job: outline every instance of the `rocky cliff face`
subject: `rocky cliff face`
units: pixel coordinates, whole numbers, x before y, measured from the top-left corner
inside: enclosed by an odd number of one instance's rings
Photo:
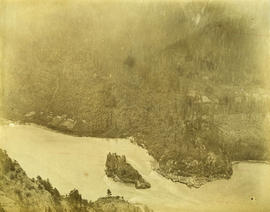
[[[0,205],[4,211],[48,211],[46,210],[57,211],[57,205],[52,196],[40,183],[32,179],[28,178],[24,171],[17,162],[10,159],[6,153],[0,149]]]
[[[151,187],[150,183],[146,182],[136,169],[135,169],[128,163],[127,163],[125,155],[121,156],[120,156],[115,153],[109,153],[107,156],[106,165],[106,169],[105,171],[107,176],[113,178],[113,180],[125,183],[130,183],[135,184],[135,188],[140,189],[146,189]]]
[[[56,188],[53,188],[48,179],[44,180],[39,176],[35,179],[30,179],[17,162],[9,158],[6,152],[0,149],[0,212],[64,212],[62,211],[71,212],[109,212],[113,211],[118,212],[153,212],[147,206],[140,204],[131,204],[122,197],[116,196],[109,196],[101,198],[94,202],[83,199],[79,193],[79,191],[75,189],[65,196],[61,195]]]

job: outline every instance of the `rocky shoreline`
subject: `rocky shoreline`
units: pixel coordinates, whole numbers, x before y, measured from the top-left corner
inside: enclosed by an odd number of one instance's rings
[[[38,211],[62,212],[66,211],[71,212],[75,211],[86,212],[111,212],[113,207],[113,211],[138,212],[152,212],[154,211],[146,206],[146,205],[138,203],[132,203],[119,196],[112,196],[111,192],[104,197],[101,197],[94,201],[83,199],[81,195],[77,189],[73,189],[67,195],[61,195],[57,189],[51,185],[49,179],[43,179],[39,176],[30,179],[17,161],[11,159],[5,150],[0,149],[0,212],[11,211],[25,211],[40,212]]]
[[[156,172],[166,178],[174,182],[176,182],[181,183],[186,185],[190,188],[199,188],[208,182],[209,182],[220,179],[222,178],[214,178],[200,177],[194,176],[190,177],[178,176],[171,173],[167,173],[163,171],[160,169],[155,169]]]
[[[217,180],[230,178],[230,176],[228,175],[203,177],[194,175],[190,176],[184,176],[178,175],[163,169],[159,167],[159,162],[155,161],[155,162],[156,163],[152,164],[152,169],[164,177],[174,182],[176,182],[184,184],[191,188],[199,188],[208,182],[211,182]],[[121,179],[117,174],[113,174],[112,177],[114,181],[126,183],[130,183],[135,184],[135,188],[141,189],[150,188],[151,186],[149,183],[144,180],[137,180],[125,178],[126,179]],[[78,136],[80,137],[85,135],[79,135],[67,130],[65,130],[62,128],[57,127],[57,124],[55,127],[43,125],[39,125],[37,126],[48,128],[46,129],[51,129],[65,134],[69,134],[73,136]],[[29,124],[34,122],[28,122],[14,121],[10,121],[6,119],[2,118],[1,121],[2,124],[7,125],[15,123],[16,124]],[[136,138],[132,137],[128,137],[131,143],[135,144],[141,147],[142,148],[146,149],[145,145],[137,140]],[[266,163],[270,165],[270,161],[250,160],[245,161],[246,162]],[[230,165],[234,165],[240,162],[244,162],[242,161],[232,161]],[[109,175],[106,172],[107,176]],[[139,179],[143,179],[142,177]]]
[[[159,162],[155,160],[154,159],[151,163],[151,168],[160,175],[173,182],[180,183],[184,184],[190,188],[199,188],[208,182],[211,182],[216,180],[225,179],[229,179],[231,175],[213,176],[206,177],[204,176],[196,176],[195,174],[190,176],[184,176],[175,174],[175,172],[170,172],[167,170],[171,170],[170,168],[166,169],[160,167]]]
[[[254,160],[247,160],[243,161],[234,161],[233,160],[232,165],[234,165],[245,162],[248,163],[261,163],[270,165],[270,161],[266,161]]]
[[[109,153],[107,156],[105,172],[107,176],[111,178],[115,181],[118,182],[129,183],[134,184],[136,189],[146,189],[151,187],[150,183],[149,183],[141,176],[137,170],[132,167],[129,163],[127,163],[125,155],[121,156],[120,156],[115,153]]]

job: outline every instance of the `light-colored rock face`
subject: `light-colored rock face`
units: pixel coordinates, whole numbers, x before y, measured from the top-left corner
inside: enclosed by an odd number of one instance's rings
[[[76,121],[70,118],[69,117],[68,119],[66,114],[59,116],[61,115],[54,115],[50,114],[47,118],[50,120],[49,123],[49,125],[56,128],[60,128],[70,130],[72,130],[76,124]]]
[[[37,113],[34,111],[32,111],[30,112],[26,114],[25,113],[25,117],[31,117],[35,115]]]
[[[211,103],[212,101],[206,96],[202,96],[202,102],[205,103]]]
[[[62,126],[70,130],[73,129],[76,123],[75,121],[71,119],[66,119],[68,120],[65,120],[59,125]]]
[[[0,212],[2,208],[3,210],[8,211],[20,212],[20,207],[18,203],[9,197],[8,196],[7,194],[2,191],[0,193]]]

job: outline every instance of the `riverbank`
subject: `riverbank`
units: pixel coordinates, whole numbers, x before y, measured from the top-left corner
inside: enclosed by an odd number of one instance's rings
[[[109,188],[114,196],[115,194],[126,197],[124,198],[132,203],[140,202],[148,206],[157,212],[170,212],[187,211],[191,212],[216,211],[220,211],[225,212],[228,208],[232,211],[246,212],[248,208],[255,207],[255,209],[265,209],[269,202],[269,188],[266,183],[260,182],[268,182],[270,178],[270,166],[265,164],[244,163],[240,163],[233,166],[233,174],[231,178],[227,180],[218,180],[207,183],[197,189],[191,189],[181,183],[175,183],[152,170],[152,165],[157,162],[149,155],[145,149],[133,144],[126,139],[108,139],[84,137],[76,137],[60,133],[33,125],[17,125],[11,127],[7,126],[0,126],[0,144],[1,148],[6,150],[11,157],[17,160],[30,178],[40,175],[44,178],[49,178],[51,183],[58,188],[60,193],[66,194],[75,187],[79,190],[83,197],[88,199],[95,200],[104,195]],[[127,160],[151,185],[151,189],[141,190],[137,190],[133,186],[114,181],[106,176],[104,172],[106,157],[109,152],[115,152],[119,155],[126,155]],[[250,199],[252,197],[256,198],[255,202]]]
[[[161,175],[167,179],[171,180],[173,182],[181,183],[186,185],[190,188],[195,188],[197,189],[208,183],[219,180],[228,180],[232,177],[225,177],[227,176],[221,177],[199,177],[195,176],[189,177],[179,176],[171,174],[168,174],[160,169],[153,166],[153,170],[154,170]],[[236,165],[245,163],[250,164],[250,163],[257,164],[263,164],[270,165],[270,161],[249,160],[248,160],[244,161],[233,161],[232,163],[232,167]]]
[[[61,195],[57,189],[51,185],[49,179],[45,180],[40,177],[30,179],[26,174],[17,161],[12,160],[7,154],[5,150],[0,149],[0,178],[2,179],[0,182],[0,211],[50,211],[54,212],[61,211],[70,211],[93,212],[93,211],[108,212],[113,208],[117,211],[134,212],[154,212],[145,205],[139,204],[131,204],[122,197],[118,196],[113,196],[110,192],[106,197],[102,197],[93,202],[90,200],[83,199],[78,190],[74,189],[66,195]]]
[[[177,175],[172,173],[168,173],[168,171],[164,170],[159,167],[159,163],[153,158],[151,162],[151,169],[160,175],[173,182],[175,182],[183,184],[190,188],[199,188],[207,183],[212,182],[217,180],[228,179],[232,176],[230,175],[225,175],[218,177],[211,176],[207,177],[199,177],[195,175],[191,176],[185,176]],[[0,120],[0,124],[8,126],[13,127],[17,125],[19,126],[23,125],[28,126],[32,126],[45,130],[70,136],[75,137],[88,138],[99,139],[103,139],[103,138],[95,137],[90,137],[81,135],[77,135],[69,131],[67,131],[42,125],[38,125],[38,124],[19,121],[11,121],[3,118]],[[150,157],[150,155],[144,144],[138,141],[136,138],[132,137],[127,137],[129,138],[120,138],[117,140],[127,140],[138,147],[144,149]],[[244,161],[233,161],[231,162],[231,166],[235,165],[236,164],[245,162],[256,163],[263,163],[270,164],[270,162],[268,161],[252,160],[246,160]],[[110,138],[105,138],[106,139],[112,139]]]
[[[161,171],[160,169],[156,169],[155,171],[164,177],[172,181],[173,182],[181,183],[186,185],[190,188],[199,188],[208,182],[211,182],[220,179],[225,179],[223,178],[214,178],[198,177],[194,176],[192,177],[176,176],[178,175],[168,174],[166,173]]]
[[[241,163],[260,163],[270,165],[270,161],[260,160],[246,160],[242,161],[234,161],[233,160],[232,165],[235,165]]]

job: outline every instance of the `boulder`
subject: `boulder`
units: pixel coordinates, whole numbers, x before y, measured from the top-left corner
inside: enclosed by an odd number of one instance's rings
[[[32,111],[30,112],[26,114],[25,113],[25,117],[31,117],[35,115],[37,113],[34,111]]]
[[[135,183],[135,188],[138,189],[146,189],[151,187],[150,183],[149,183],[145,181],[141,181],[137,180]]]
[[[73,119],[69,119],[65,120],[59,125],[70,130],[72,130],[74,127],[76,123]]]

